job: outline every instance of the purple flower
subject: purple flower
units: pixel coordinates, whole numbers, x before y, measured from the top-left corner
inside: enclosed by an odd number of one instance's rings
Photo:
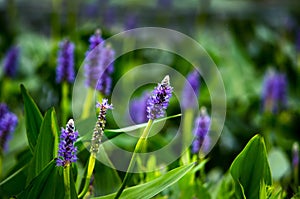
[[[262,98],[263,108],[265,111],[269,111],[275,113],[281,108],[285,107],[287,103],[287,82],[286,77],[283,73],[278,73],[272,70],[271,70],[269,71],[268,71],[264,79],[262,94]]]
[[[73,146],[76,141],[78,136],[78,132],[76,131],[75,130],[74,122],[73,119],[70,119],[67,124],[66,127],[66,129],[62,128],[60,138],[60,140],[58,152],[58,157],[56,161],[56,165],[59,166],[63,166],[65,167],[69,165],[73,162],[76,162],[77,160],[76,151],[77,153],[77,147]]]
[[[292,154],[293,157],[291,158],[293,158],[292,163],[294,169],[298,168],[299,164],[299,146],[297,142],[296,141],[293,145]]]
[[[106,116],[107,110],[112,109],[114,109],[113,108],[112,104],[108,104],[108,100],[107,99],[103,99],[101,104],[99,103],[97,103],[96,107],[100,109],[95,127],[93,132],[93,136],[92,136],[90,152],[95,154],[98,153],[101,142],[102,137],[104,132],[106,121]]]
[[[98,28],[93,36],[92,34],[92,36],[89,39],[90,44],[88,53],[94,49],[96,47],[103,42],[104,42],[103,38],[101,36],[101,32]]]
[[[209,143],[205,143],[205,142],[209,142],[209,138],[207,135],[209,131],[211,122],[211,120],[207,113],[205,108],[203,107],[202,107],[198,118],[196,118],[194,130],[193,131],[195,138],[192,145],[192,152],[196,154],[197,152],[198,154],[200,150],[203,145],[204,151],[208,149],[209,147]]]
[[[148,97],[147,104],[147,118],[153,120],[164,116],[166,110],[168,106],[170,98],[171,98],[173,89],[170,85],[169,76],[167,75],[162,81],[162,82],[158,84],[158,86],[154,88],[154,90],[149,98]]]
[[[6,54],[6,56],[4,62],[4,74],[9,77],[15,77],[15,76],[17,72],[19,57],[20,51],[18,47],[14,46],[10,48]]]
[[[16,127],[18,122],[18,118],[17,117],[14,113],[10,112],[6,104],[2,103],[0,105],[0,150],[7,150],[7,147],[8,141],[11,137],[11,133],[15,130]]]
[[[58,83],[60,83],[64,80],[68,81],[69,83],[73,83],[75,78],[74,69],[74,44],[71,42],[67,40],[60,42],[59,47],[58,57],[57,61],[56,76],[56,82]]]
[[[183,109],[187,109],[195,107],[197,104],[199,92],[200,84],[200,76],[197,70],[194,70],[188,74],[187,79],[188,80],[184,86],[182,94],[182,103]]]
[[[145,94],[144,92],[140,98],[136,98],[132,100],[129,106],[129,109],[130,115],[132,119],[135,123],[142,123],[147,122],[148,118],[147,117],[147,99],[149,98],[149,94],[145,92]]]
[[[114,69],[113,62],[115,54],[114,50],[108,45],[105,46],[102,38],[98,30],[90,39],[90,45],[89,50],[87,53],[86,62],[84,68],[85,68],[86,84],[88,86],[94,88],[99,91],[106,95],[109,95],[111,87],[112,82],[111,75]]]
[[[137,24],[137,16],[135,14],[131,14],[128,16],[127,17],[124,27],[125,30],[130,30],[136,28]]]

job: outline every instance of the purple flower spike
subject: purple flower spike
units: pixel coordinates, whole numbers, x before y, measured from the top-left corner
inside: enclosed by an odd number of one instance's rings
[[[19,57],[20,51],[18,47],[17,47],[14,46],[10,48],[7,53],[4,62],[4,74],[9,77],[15,77],[17,72]]]
[[[148,118],[147,117],[147,99],[149,98],[149,94],[145,92],[140,98],[133,99],[130,104],[129,107],[130,117],[131,115],[132,120],[136,123],[142,123],[147,122]]]
[[[262,96],[263,109],[270,112],[277,113],[280,108],[282,108],[286,107],[287,103],[287,82],[286,77],[284,74],[278,73],[272,70],[271,70],[269,71],[268,71],[265,77],[263,85]]]
[[[18,122],[18,118],[17,117],[14,113],[10,112],[6,104],[1,103],[0,106],[0,151],[2,150],[6,151],[8,146],[8,141],[11,137],[11,133],[15,130],[16,127]]]
[[[205,151],[208,147],[207,145],[209,144],[204,142],[208,141],[209,143],[209,138],[207,136],[208,133],[210,128],[211,120],[206,111],[206,108],[202,107],[200,112],[200,116],[196,119],[195,123],[194,132],[195,139],[192,145],[192,151],[194,154],[199,153],[200,150],[203,145]],[[208,140],[206,140],[207,138]]]
[[[58,57],[57,61],[56,78],[56,82],[58,83],[60,83],[64,80],[68,81],[69,83],[73,83],[75,78],[74,67],[74,44],[71,42],[67,40],[60,42],[59,47]]]
[[[154,91],[153,91],[151,96],[148,98],[147,105],[147,114],[148,112],[147,118],[153,120],[164,116],[166,110],[168,106],[170,98],[171,98],[173,89],[170,85],[169,76],[167,75],[162,81],[162,82],[158,84],[158,86],[154,88]]]
[[[114,69],[113,62],[115,54],[114,50],[108,45],[106,47],[101,36],[100,31],[97,31],[90,39],[90,45],[89,50],[87,53],[86,62],[84,67],[85,69],[86,85],[99,91],[106,95],[109,95],[111,87],[112,82],[111,75]]]
[[[69,165],[73,162],[76,162],[77,160],[76,151],[77,153],[77,147],[73,146],[76,141],[78,136],[78,132],[76,131],[75,130],[74,122],[73,119],[70,119],[67,124],[65,129],[62,128],[61,134],[60,136],[60,140],[58,152],[58,157],[56,161],[56,165],[65,167]]]
[[[89,39],[90,44],[89,49],[90,50],[86,53],[90,53],[88,52],[91,51],[95,48],[101,43],[104,41],[102,37],[101,36],[101,32],[98,28],[93,36],[92,34],[92,36]]]
[[[297,142],[296,142],[293,144],[292,157],[293,155],[292,159],[293,157],[292,164],[294,169],[298,168],[299,164],[299,146]]]
[[[187,79],[188,80],[185,85],[183,89],[182,96],[182,103],[183,109],[186,109],[193,108],[196,106],[198,99],[200,84],[200,76],[197,70],[195,70],[188,74]],[[192,89],[190,88],[191,86],[192,88]]]
[[[101,142],[102,136],[103,136],[106,122],[106,116],[107,110],[112,109],[114,109],[113,108],[112,104],[109,104],[107,99],[103,99],[101,104],[99,103],[97,103],[96,107],[100,109],[95,127],[93,132],[93,136],[92,136],[90,152],[94,154],[96,154],[98,153]]]

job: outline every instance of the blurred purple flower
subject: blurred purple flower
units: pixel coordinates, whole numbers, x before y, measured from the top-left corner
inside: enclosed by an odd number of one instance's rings
[[[6,54],[4,62],[4,74],[9,77],[15,77],[17,73],[18,64],[19,60],[20,49],[18,47],[14,46],[10,48]]]
[[[206,108],[202,107],[200,113],[199,117],[195,119],[195,126],[193,131],[194,133],[195,139],[193,142],[192,147],[192,151],[194,154],[199,153],[200,150],[203,145],[203,151],[207,151],[209,148],[209,144],[210,140],[208,136],[207,135],[209,131],[211,122],[211,120],[209,116],[206,111]]]
[[[88,51],[84,68],[85,69],[86,83],[87,86],[94,88],[99,91],[106,95],[109,95],[111,87],[112,82],[111,75],[114,69],[113,62],[115,54],[114,50],[108,45],[106,47],[102,38],[101,39],[100,31],[98,31],[93,35],[91,36],[90,41],[90,46]]]
[[[182,93],[182,99],[181,97],[183,109],[187,109],[196,107],[198,100],[199,91],[200,85],[200,76],[197,70],[193,70],[195,71],[190,72],[187,77],[187,81],[185,85],[184,86]],[[192,90],[191,88],[192,86]]]
[[[77,147],[73,146],[76,141],[78,136],[78,132],[76,131],[75,130],[74,122],[73,119],[70,119],[67,124],[66,127],[66,129],[62,128],[60,138],[60,140],[58,152],[58,157],[56,161],[56,165],[65,167],[69,165],[73,162],[75,162],[77,161],[77,157],[76,155],[77,151]]]
[[[57,61],[56,76],[56,81],[57,83],[61,83],[64,80],[68,81],[69,83],[73,83],[75,78],[74,65],[74,44],[71,42],[67,40],[63,40],[65,41],[60,42],[59,47],[58,57]]]
[[[150,97],[148,98],[147,103],[147,118],[153,120],[164,116],[165,112],[168,106],[170,98],[171,98],[173,89],[170,85],[169,77],[168,75],[161,81],[163,82],[159,83],[157,87],[155,87]]]
[[[292,156],[293,160],[292,161],[292,165],[294,169],[298,168],[299,164],[299,146],[297,142],[296,141],[293,145],[292,152]]]
[[[140,98],[136,98],[131,101],[129,107],[129,111],[131,118],[134,122],[135,123],[142,123],[147,122],[148,118],[147,117],[147,100],[149,97],[149,95],[146,91],[145,94],[144,92]]]
[[[6,104],[2,103],[0,103],[0,151],[1,149],[5,151],[6,151],[8,146],[8,142],[11,137],[11,134],[15,129],[18,123],[18,119],[16,115],[14,113],[10,112]]]
[[[90,152],[96,154],[98,153],[101,142],[102,136],[103,136],[106,123],[106,116],[107,110],[112,109],[114,109],[113,108],[112,104],[109,104],[107,99],[103,99],[102,102],[103,103],[97,103],[96,107],[100,109],[95,127],[93,132],[93,136],[92,136]]]
[[[279,109],[284,108],[287,104],[287,82],[286,77],[283,73],[278,73],[272,70],[269,70],[265,76],[263,84],[262,94],[262,98],[263,110],[275,113],[278,112]]]
[[[131,15],[127,16],[126,21],[124,25],[124,29],[126,30],[130,30],[136,28],[137,24],[137,16],[134,14],[129,14]]]

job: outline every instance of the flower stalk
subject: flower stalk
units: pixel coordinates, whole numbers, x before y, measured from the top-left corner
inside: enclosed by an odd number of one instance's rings
[[[136,145],[132,156],[126,173],[123,181],[121,186],[117,192],[115,199],[118,199],[121,195],[124,190],[127,183],[130,178],[136,163],[137,155],[146,147],[148,135],[149,135],[154,120],[164,116],[166,110],[168,106],[170,98],[171,98],[173,89],[170,85],[170,79],[168,75],[167,75],[157,87],[155,87],[147,102],[147,111],[148,115],[147,116],[149,120],[148,121],[147,125],[138,141]]]
[[[83,198],[86,194],[88,190],[93,172],[95,164],[96,158],[97,153],[99,152],[99,148],[101,143],[101,140],[103,136],[106,123],[106,116],[107,110],[111,109],[114,107],[110,104],[108,104],[108,100],[107,99],[103,99],[101,105],[99,102],[96,107],[100,108],[100,109],[94,129],[91,141],[90,154],[89,160],[88,162],[87,173],[85,182],[83,190],[81,192],[78,197]]]

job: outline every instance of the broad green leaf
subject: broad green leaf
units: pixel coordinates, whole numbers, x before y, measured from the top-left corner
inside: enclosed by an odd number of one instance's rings
[[[4,197],[5,196],[11,196],[19,194],[25,188],[26,184],[26,179],[28,170],[28,166],[26,165],[8,177],[0,183],[0,196]]]
[[[42,121],[43,120],[42,115],[34,101],[31,97],[26,89],[22,84],[20,87],[24,103],[24,107],[25,117],[26,127],[27,137],[30,149],[32,153],[34,153],[34,149],[36,145],[39,132]]]
[[[63,167],[57,167],[54,160],[52,160],[39,174],[39,175],[34,178],[26,188],[18,197],[19,198],[25,198],[23,199],[32,198],[44,198],[51,199],[64,198],[65,192],[64,180],[63,175]],[[72,199],[76,199],[77,197],[77,193],[76,193],[74,181],[72,175],[72,171],[71,169],[70,177],[71,181],[70,185],[71,191],[71,197]]]
[[[96,160],[94,172],[94,178],[95,180],[94,185],[95,193],[97,196],[106,195],[114,192],[118,190],[118,189],[121,185],[121,180],[118,174],[116,169],[114,169],[114,167],[103,147],[100,147],[99,155],[100,154],[101,155],[101,162],[100,161]],[[111,166],[108,167],[102,163],[101,163],[104,160],[106,164]]]
[[[263,138],[259,135],[255,135],[248,143],[241,153],[236,157],[232,164],[230,168],[230,172],[235,182],[235,193],[238,198],[245,198],[250,199],[259,198],[261,184],[264,183],[267,185],[271,185],[272,183],[271,172],[269,166],[265,145]]]
[[[58,127],[56,115],[53,107],[46,112],[46,113],[43,121],[41,127],[36,146],[34,152],[33,157],[30,163],[29,176],[28,174],[27,183],[28,183],[43,170],[43,169],[52,159],[56,157],[57,152],[58,138]]]
[[[145,199],[151,198],[153,197],[168,187],[174,184],[192,169],[195,163],[191,163],[191,164],[179,167],[170,171],[162,176],[159,177],[149,182],[139,185],[125,189],[120,198],[124,198]],[[105,196],[97,197],[93,198],[95,199],[113,199],[116,193]]]

